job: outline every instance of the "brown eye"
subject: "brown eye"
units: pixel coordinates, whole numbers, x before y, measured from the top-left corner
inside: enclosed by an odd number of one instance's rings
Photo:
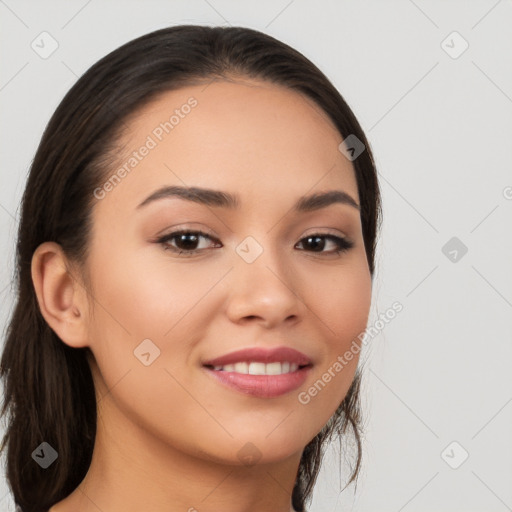
[[[185,256],[199,253],[211,247],[213,242],[217,248],[223,246],[210,235],[202,231],[180,230],[168,234],[157,240],[157,243],[163,245],[164,249]],[[315,234],[303,238],[298,244],[303,246],[305,251],[323,254],[339,254],[352,248],[355,244],[347,239],[333,235]],[[329,243],[335,247],[330,250],[324,250],[329,247]],[[203,247],[200,247],[202,239],[210,242],[203,243]]]
[[[197,247],[202,239],[213,240],[213,239],[209,234],[199,231],[182,230],[171,233],[160,238],[157,242],[163,245],[165,250],[169,250],[181,254],[194,254],[202,251],[208,248],[208,244],[204,247]],[[168,243],[174,241],[174,244]]]
[[[302,239],[299,243],[305,246],[309,246],[310,250],[308,252],[331,253],[338,253],[344,252],[350,249],[354,246],[353,242],[343,238],[332,235],[313,234],[315,235],[310,235]],[[327,244],[326,241],[330,241],[337,247],[333,250],[324,251]]]

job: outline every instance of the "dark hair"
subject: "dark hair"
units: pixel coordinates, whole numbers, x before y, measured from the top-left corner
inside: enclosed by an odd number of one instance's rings
[[[7,448],[7,478],[16,503],[26,512],[42,512],[63,499],[79,486],[90,466],[96,431],[96,396],[88,359],[92,354],[89,348],[72,348],[61,341],[41,315],[31,276],[31,262],[34,251],[44,241],[53,241],[60,244],[69,261],[85,269],[92,225],[91,214],[95,201],[93,190],[103,183],[115,158],[113,148],[124,125],[134,113],[159,94],[216,78],[245,77],[265,80],[301,93],[316,103],[331,119],[343,138],[353,134],[367,147],[353,162],[358,188],[363,235],[370,273],[373,281],[376,240],[381,218],[381,201],[376,170],[369,144],[355,116],[337,90],[320,70],[299,52],[268,35],[248,28],[183,25],[158,30],[128,42],[93,65],[72,87],[61,102],[46,127],[30,169],[22,201],[15,262],[16,304],[6,331],[6,340],[0,364],[0,376],[4,383],[4,398],[1,416],[9,412],[7,428],[0,450]],[[337,434],[342,438],[348,426],[352,428],[357,445],[357,462],[348,484],[358,477],[361,461],[361,415],[359,395],[361,373],[358,368],[351,386],[338,409],[321,431],[308,443],[303,452],[292,496],[293,507],[302,512],[311,496],[327,441]],[[44,440],[58,451],[58,461],[45,470],[33,462],[31,454]]]

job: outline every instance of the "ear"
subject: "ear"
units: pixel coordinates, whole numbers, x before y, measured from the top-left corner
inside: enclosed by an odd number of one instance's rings
[[[47,323],[62,341],[71,347],[76,348],[88,346],[87,326],[88,310],[87,293],[82,285],[77,280],[68,269],[66,257],[60,245],[54,242],[45,242],[36,248],[33,255],[31,265],[31,273],[39,306],[42,314]]]

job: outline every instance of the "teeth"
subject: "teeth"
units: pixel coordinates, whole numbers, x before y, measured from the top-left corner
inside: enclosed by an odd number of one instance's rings
[[[234,366],[234,371],[238,373],[242,373],[247,374],[249,365],[247,362],[238,362],[240,363],[236,363],[233,365],[231,366]]]
[[[214,370],[219,371],[234,372],[242,374],[259,375],[278,375],[297,371],[298,367],[296,363],[285,362],[281,363],[279,362],[267,363],[267,364],[259,362],[239,362],[234,364],[230,364],[223,366],[214,366]]]
[[[252,375],[265,375],[266,373],[266,366],[264,363],[256,362],[252,362],[250,363],[249,364],[248,373]]]
[[[264,365],[264,373],[268,375],[278,375],[282,373],[281,363],[277,362],[273,362],[275,363],[271,363]]]

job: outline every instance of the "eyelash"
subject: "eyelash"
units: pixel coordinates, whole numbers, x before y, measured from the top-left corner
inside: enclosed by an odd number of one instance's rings
[[[164,249],[180,255],[191,256],[204,251],[206,249],[181,250],[169,245],[169,241],[181,235],[187,234],[207,238],[218,241],[209,234],[199,230],[179,230],[163,236],[156,241],[158,243],[162,245]],[[354,243],[345,238],[329,234],[313,233],[315,234],[308,235],[300,240],[299,243],[310,238],[322,238],[334,241],[338,248],[333,251],[306,251],[309,252],[324,254],[334,254],[339,255],[353,248]]]

